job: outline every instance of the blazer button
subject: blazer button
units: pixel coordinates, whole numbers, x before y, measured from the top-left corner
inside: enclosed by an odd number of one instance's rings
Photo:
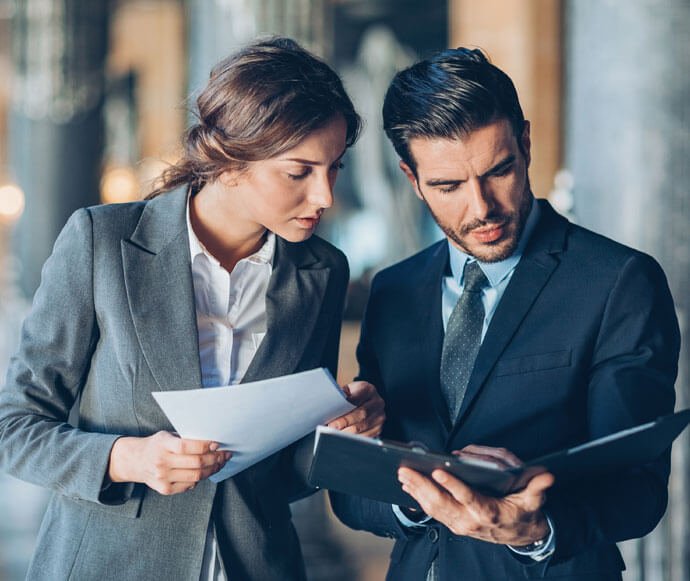
[[[433,543],[437,542],[439,538],[439,533],[437,529],[435,528],[429,528],[427,532],[427,536],[429,540]]]

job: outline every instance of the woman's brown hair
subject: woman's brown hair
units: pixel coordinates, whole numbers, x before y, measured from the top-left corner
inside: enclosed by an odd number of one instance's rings
[[[153,197],[184,184],[190,184],[194,192],[229,170],[243,170],[249,162],[272,158],[292,148],[313,131],[321,128],[339,114],[345,119],[347,130],[346,144],[349,148],[356,140],[361,127],[361,121],[337,74],[325,63],[288,38],[275,37],[254,43],[218,63],[212,70],[209,81],[196,100],[196,122],[187,131],[184,138],[184,153],[181,159],[163,172],[158,181],[158,186],[147,198]]]

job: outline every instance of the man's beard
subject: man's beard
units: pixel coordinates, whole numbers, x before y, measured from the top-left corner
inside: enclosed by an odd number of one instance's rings
[[[446,224],[435,214],[424,198],[424,200],[432,216],[445,235],[467,254],[482,262],[490,263],[505,260],[514,253],[518,245],[530,212],[533,198],[528,182],[527,182],[522,201],[516,212],[504,213],[494,213],[483,220],[476,220],[468,224],[464,224],[456,230]],[[501,225],[509,234],[509,238],[503,238],[492,243],[477,244],[479,250],[474,250],[468,245],[467,240],[473,230],[491,225]]]

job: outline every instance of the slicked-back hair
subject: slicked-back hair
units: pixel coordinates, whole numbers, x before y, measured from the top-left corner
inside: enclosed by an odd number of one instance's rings
[[[194,113],[196,121],[187,131],[183,139],[184,153],[180,160],[162,173],[157,187],[148,197],[153,197],[184,184],[190,184],[196,192],[206,183],[213,181],[226,171],[243,171],[250,162],[272,158],[294,147],[311,133],[322,128],[340,115],[346,122],[346,147],[353,145],[360,133],[361,121],[337,74],[324,62],[290,39],[283,37],[272,37],[252,43],[221,61],[212,70],[209,81],[197,97]]]
[[[401,159],[416,173],[416,166],[409,149],[409,141],[414,138],[430,138],[463,139],[473,131],[501,119],[508,119],[521,150],[521,138],[525,123],[524,117],[513,82],[504,72],[492,64],[481,50],[460,47],[443,51],[400,72],[394,77],[384,99],[383,112],[384,129]]]

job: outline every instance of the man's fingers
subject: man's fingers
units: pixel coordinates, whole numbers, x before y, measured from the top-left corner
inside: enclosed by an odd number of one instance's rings
[[[477,493],[464,483],[458,479],[441,470],[434,470],[432,474],[432,478],[452,495],[455,500],[464,505],[468,505],[477,501],[478,497]]]
[[[514,495],[520,504],[525,510],[532,511],[538,510],[544,504],[545,491],[554,484],[555,479],[553,475],[549,473],[542,473],[532,478],[527,485],[525,489]]]
[[[501,466],[506,467],[516,467],[522,465],[522,461],[514,454],[511,451],[504,448],[498,448],[486,446],[473,445],[469,445],[461,450],[452,452],[458,457],[463,458],[478,459],[497,463]]]
[[[435,518],[443,514],[449,500],[448,494],[442,491],[429,479],[413,470],[401,467],[398,471],[398,478],[402,485],[403,490],[409,494],[418,502],[425,513]]]

